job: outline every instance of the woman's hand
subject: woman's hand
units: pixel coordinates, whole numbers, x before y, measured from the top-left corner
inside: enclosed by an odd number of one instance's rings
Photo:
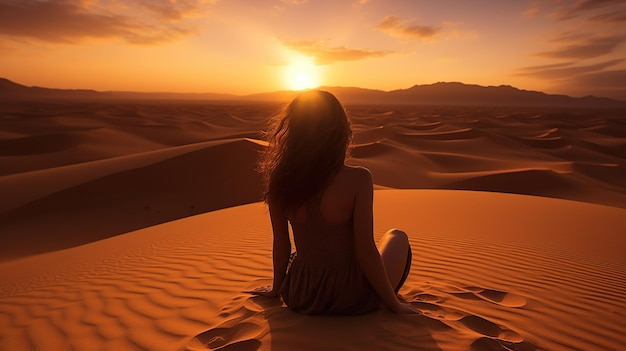
[[[259,287],[249,291],[245,291],[246,293],[250,293],[254,295],[262,296],[267,297],[271,297],[271,298],[279,296],[279,292],[275,290],[272,286],[262,286],[260,287]]]

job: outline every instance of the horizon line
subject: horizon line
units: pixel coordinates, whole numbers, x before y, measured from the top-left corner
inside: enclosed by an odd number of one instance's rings
[[[550,93],[539,90],[532,90],[520,88],[509,84],[489,85],[484,85],[473,83],[469,83],[458,81],[439,81],[431,83],[415,84],[406,88],[398,88],[389,90],[385,90],[374,88],[366,88],[357,86],[341,85],[322,85],[298,90],[286,89],[243,94],[212,92],[214,91],[196,92],[183,92],[167,91],[163,90],[159,91],[116,90],[99,90],[91,88],[63,88],[34,85],[29,86],[15,81],[5,77],[0,77],[0,80],[4,80],[17,85],[28,88],[35,88],[70,92],[75,91],[102,93],[150,94],[187,95],[216,95],[231,96],[237,98],[244,98],[257,95],[287,93],[296,93],[311,90],[317,90],[327,88],[354,89],[385,93],[389,93],[409,90],[416,87],[429,86],[433,86],[439,84],[459,84],[464,86],[486,88],[511,88],[521,92],[539,93],[555,97],[559,96],[577,99],[591,98],[604,99],[619,102],[626,103],[626,100],[619,99],[603,96],[594,95],[574,96],[562,93]]]

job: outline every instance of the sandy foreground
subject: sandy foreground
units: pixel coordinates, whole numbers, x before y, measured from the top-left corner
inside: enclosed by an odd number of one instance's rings
[[[412,272],[400,295],[423,311],[423,316],[397,316],[385,310],[357,317],[310,317],[290,312],[280,301],[251,296],[243,291],[271,281],[271,233],[267,212],[260,200],[260,183],[253,164],[263,145],[259,132],[276,105],[217,106],[195,103],[43,104],[26,106],[3,106],[0,124],[0,260],[0,350],[566,350],[623,350],[626,346],[626,237],[626,125],[623,114],[606,111],[516,111],[495,109],[352,107],[355,141],[352,163],[370,167],[375,177],[375,236],[395,226],[408,232],[414,252]]]
[[[381,190],[376,192],[376,235],[395,225],[409,232],[414,253],[412,273],[400,294],[425,313],[421,316],[397,316],[383,309],[370,315],[354,317],[315,317],[293,314],[277,300],[252,297],[242,291],[271,281],[271,233],[264,206],[258,203],[221,210],[159,225],[70,249],[44,254],[1,265],[2,350],[98,350],[173,350],[177,349],[204,350],[384,349],[465,350],[620,350],[624,345],[626,318],[624,295],[626,271],[621,245],[626,227],[626,210],[582,203],[520,195],[442,190]]]

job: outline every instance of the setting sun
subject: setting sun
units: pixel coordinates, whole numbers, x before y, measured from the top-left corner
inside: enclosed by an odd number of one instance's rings
[[[320,69],[308,60],[304,59],[299,59],[285,68],[284,75],[285,85],[292,90],[301,90],[318,87],[320,84]]]

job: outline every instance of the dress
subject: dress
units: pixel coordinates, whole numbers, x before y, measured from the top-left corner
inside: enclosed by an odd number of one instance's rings
[[[355,315],[366,313],[377,309],[380,304],[380,299],[371,286],[360,267],[355,256],[353,226],[352,219],[344,223],[330,224],[325,221],[320,210],[321,196],[317,196],[306,202],[307,220],[302,223],[291,223],[297,252],[291,263],[289,270],[281,289],[281,295],[288,307],[297,312],[308,314]]]

